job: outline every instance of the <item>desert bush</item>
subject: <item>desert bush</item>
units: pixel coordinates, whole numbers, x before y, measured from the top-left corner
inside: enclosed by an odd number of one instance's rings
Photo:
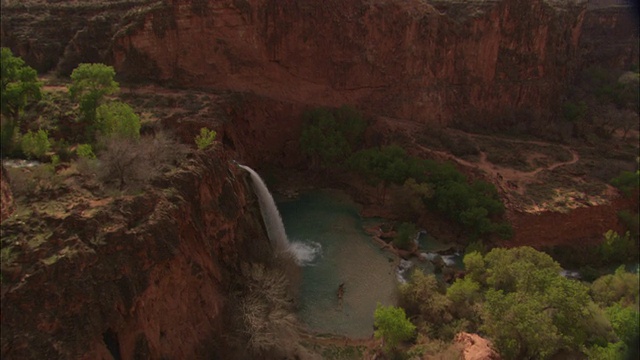
[[[55,167],[51,164],[42,164],[28,168],[7,168],[8,173],[11,180],[10,185],[14,196],[19,197],[30,197],[38,194],[44,191],[50,191],[60,186],[61,184],[61,179],[55,172]]]
[[[199,150],[203,150],[207,148],[213,144],[217,135],[216,131],[204,127],[200,129],[200,133],[194,139],[197,146]]]
[[[106,184],[115,184],[119,190],[123,190],[127,187],[134,189],[144,185],[150,180],[172,165],[186,153],[186,148],[175,142],[168,136],[162,134],[157,136],[144,136],[137,140],[125,137],[115,136],[99,139],[102,150],[98,153],[96,173],[101,181]]]

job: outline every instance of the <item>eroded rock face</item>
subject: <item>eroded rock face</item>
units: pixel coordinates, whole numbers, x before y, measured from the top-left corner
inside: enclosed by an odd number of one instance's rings
[[[515,231],[514,238],[505,242],[504,246],[519,246],[523,245],[548,246],[571,244],[594,245],[602,242],[603,234],[612,229],[620,234],[624,233],[625,227],[618,214],[622,211],[635,211],[638,207],[638,198],[616,198],[608,204],[577,208],[565,213],[548,211],[538,214],[514,212],[510,219]]]
[[[15,205],[8,179],[7,172],[3,166],[1,167],[0,188],[0,221],[5,219],[12,214],[15,209]]]
[[[2,0],[2,21],[1,28],[2,46],[11,48],[16,55],[21,57],[32,67],[41,72],[56,70],[67,76],[80,63],[102,62],[109,63],[111,58],[110,51],[112,37],[122,19],[127,18],[127,14],[135,13],[136,9],[156,3],[158,0],[103,0],[99,1],[89,0],[60,1],[37,0]]]
[[[155,78],[184,85],[217,87],[253,92],[282,100],[328,105],[352,104],[376,113],[433,124],[447,124],[456,116],[475,114],[480,119],[514,109],[526,108],[537,114],[543,109],[552,108],[565,85],[564,79],[576,64],[579,38],[586,5],[580,1],[558,7],[551,1],[509,0],[488,2],[392,1],[304,1],[256,0],[207,2],[186,0],[172,0],[125,27],[116,36],[114,48],[115,64],[119,71],[129,73],[137,71],[140,57],[146,59],[148,68],[157,69]]]
[[[585,61],[584,66],[600,66],[606,68],[629,70],[633,65],[637,66],[639,55],[638,9],[628,7],[634,2],[621,0],[591,0],[589,4],[584,20],[582,34],[580,42]]]
[[[211,151],[187,161],[175,174],[157,183],[143,194],[81,202],[62,213],[35,210],[29,217],[4,222],[2,228],[3,251],[2,316],[2,359],[37,359],[74,358],[80,359],[187,358],[192,359],[219,354],[241,354],[228,341],[230,315],[229,304],[234,302],[230,290],[237,278],[242,262],[262,262],[273,256],[260,219],[256,200],[241,171],[235,168],[222,152]]]

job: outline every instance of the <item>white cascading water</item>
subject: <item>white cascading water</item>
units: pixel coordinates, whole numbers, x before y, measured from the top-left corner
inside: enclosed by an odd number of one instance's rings
[[[253,187],[259,201],[259,205],[268,235],[276,251],[281,252],[289,251],[290,245],[285,230],[283,222],[274,200],[266,185],[260,176],[252,169],[239,163],[238,166],[244,169],[251,175]]]
[[[298,265],[303,266],[313,265],[314,260],[318,258],[321,254],[321,245],[314,242],[308,243],[296,242],[290,243],[286,234],[283,222],[274,200],[266,185],[260,176],[252,169],[247,166],[235,163],[240,167],[248,172],[252,179],[252,184],[259,201],[259,205],[268,236],[277,253],[289,252],[293,255]]]

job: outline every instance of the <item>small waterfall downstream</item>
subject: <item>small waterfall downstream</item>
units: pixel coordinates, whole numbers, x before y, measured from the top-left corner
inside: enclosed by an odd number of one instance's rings
[[[260,176],[252,169],[247,166],[239,164],[237,165],[251,174],[253,188],[259,200],[259,205],[265,226],[269,237],[275,250],[278,252],[283,252],[290,251],[290,244],[286,234],[282,219],[274,200],[266,185]]]

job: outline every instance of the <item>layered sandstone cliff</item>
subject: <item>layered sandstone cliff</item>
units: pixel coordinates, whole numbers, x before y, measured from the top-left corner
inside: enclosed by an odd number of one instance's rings
[[[257,0],[207,2],[186,0],[172,0],[149,11],[120,30],[114,41],[115,66],[123,73],[137,72],[142,58],[153,72],[150,77],[187,86],[217,87],[252,92],[278,99],[311,104],[335,105],[352,104],[372,112],[434,124],[447,124],[457,116],[473,114],[480,119],[517,108],[527,108],[535,113],[553,106],[564,88],[564,79],[577,63],[578,44],[585,7],[584,1],[564,2],[517,0],[464,2],[448,1],[291,1]]]
[[[2,42],[42,71],[54,68],[66,73],[78,62],[102,61],[113,62],[122,75],[136,80],[158,80],[187,87],[212,87],[253,92],[276,99],[309,104],[339,105],[347,103],[372,112],[433,124],[447,124],[458,116],[482,121],[514,109],[528,109],[536,115],[543,115],[540,109],[553,108],[565,87],[565,79],[579,63],[578,45],[586,8],[585,1],[562,2],[546,0],[448,1],[336,0],[328,1],[232,0],[207,1],[189,0],[147,1],[143,0],[90,2],[86,1],[49,3],[33,0],[24,4],[3,0]]]
[[[588,2],[588,9],[585,15],[580,43],[584,61],[584,66],[599,66],[608,68],[628,70],[634,66],[638,66],[639,56],[639,19],[638,8],[633,8],[629,6],[634,1],[616,0],[593,0]]]
[[[244,262],[268,263],[271,256],[270,246],[261,223],[257,202],[241,171],[229,163],[223,152],[213,151],[193,157],[168,178],[162,179],[139,195],[97,199],[77,199],[73,202],[39,203],[21,208],[2,224],[2,338],[1,351],[3,359],[118,359],[149,358],[196,359],[217,354],[229,358],[246,356],[246,349],[234,348],[231,339],[233,307],[238,301],[231,291],[241,280],[240,268]]]

